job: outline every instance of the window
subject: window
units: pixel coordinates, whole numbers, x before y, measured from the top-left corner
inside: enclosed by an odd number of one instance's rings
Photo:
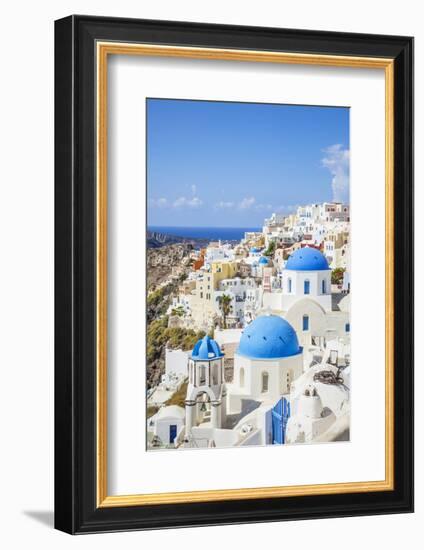
[[[346,323],[345,326],[345,332],[348,333],[350,332],[350,323]]]
[[[288,293],[291,293],[292,291],[292,281],[290,277],[288,280]]]
[[[305,280],[304,283],[304,294],[306,295],[310,294],[310,282],[309,280]]]
[[[244,387],[245,383],[245,375],[244,368],[241,368],[240,370],[239,379],[239,383],[240,387]]]
[[[324,280],[322,280],[322,294],[326,294],[326,281]]]
[[[308,331],[309,329],[309,316],[307,315],[303,315],[302,323],[303,329],[303,331]]]
[[[199,369],[199,385],[204,385],[206,382],[206,367],[204,366],[200,366]]]
[[[212,365],[212,375],[213,385],[218,385],[218,372],[219,366],[217,365]]]
[[[263,372],[262,375],[262,393],[264,393],[268,391],[269,383],[269,376],[267,372]]]

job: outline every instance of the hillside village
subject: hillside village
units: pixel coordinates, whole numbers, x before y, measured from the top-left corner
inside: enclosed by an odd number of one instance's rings
[[[187,244],[177,244],[148,251],[147,417],[148,449],[173,448],[216,447],[343,440],[349,438],[350,398],[350,205],[333,202],[301,206],[291,215],[274,214],[265,220],[261,231],[246,233],[240,242],[210,242],[202,248]]]

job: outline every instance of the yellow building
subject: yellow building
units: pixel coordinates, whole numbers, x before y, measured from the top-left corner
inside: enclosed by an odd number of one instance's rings
[[[196,280],[196,286],[191,303],[192,316],[195,326],[200,329],[206,329],[214,324],[216,313],[214,301],[214,291],[218,290],[219,282],[224,279],[235,278],[237,271],[237,262],[233,261],[215,261],[211,263],[211,270],[204,272],[203,276]]]
[[[217,290],[218,288],[218,284],[221,280],[235,277],[237,272],[237,262],[233,261],[215,261],[211,263],[211,273],[206,275],[211,275],[211,279],[214,289]]]

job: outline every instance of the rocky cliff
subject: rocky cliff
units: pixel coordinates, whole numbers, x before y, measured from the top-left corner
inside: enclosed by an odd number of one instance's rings
[[[193,249],[192,245],[188,243],[180,243],[161,246],[160,248],[149,248],[147,251],[147,288],[149,292],[162,285],[170,278],[178,278],[185,275],[189,270],[191,262],[190,255]]]
[[[164,246],[173,244],[180,243],[190,244],[197,247],[205,246],[209,241],[206,239],[202,239],[183,237],[178,236],[174,235],[151,231],[147,231],[147,249],[155,249],[160,248]]]

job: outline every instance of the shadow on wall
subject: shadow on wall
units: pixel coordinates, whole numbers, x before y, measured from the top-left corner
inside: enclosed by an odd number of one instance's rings
[[[251,399],[242,399],[241,404],[241,409],[240,413],[233,414],[231,415],[227,415],[225,426],[222,426],[228,429],[232,429],[240,420],[242,418],[257,408],[261,405],[261,403]]]
[[[55,512],[51,511],[26,510],[22,512],[26,516],[33,519],[42,524],[50,528],[54,528],[54,513]]]

